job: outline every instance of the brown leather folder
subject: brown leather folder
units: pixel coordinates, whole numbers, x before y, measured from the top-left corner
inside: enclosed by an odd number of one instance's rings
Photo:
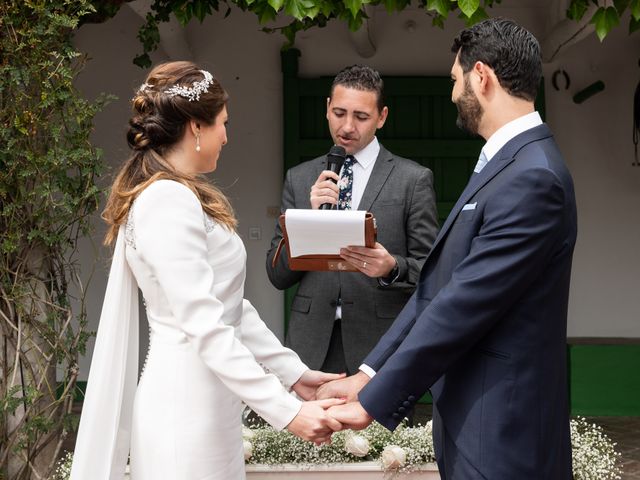
[[[338,255],[316,254],[318,255],[303,255],[291,258],[288,237],[285,224],[285,214],[280,214],[279,221],[283,236],[279,243],[271,264],[275,267],[282,250],[286,245],[289,266],[290,270],[305,271],[359,271],[354,267]],[[375,246],[377,232],[375,219],[372,213],[368,212],[365,215],[365,247],[371,247]]]

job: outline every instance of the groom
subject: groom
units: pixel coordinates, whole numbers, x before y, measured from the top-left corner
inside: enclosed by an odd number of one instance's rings
[[[442,480],[572,479],[566,368],[566,320],[572,256],[576,237],[576,209],[572,180],[550,130],[533,107],[541,77],[540,45],[532,34],[510,20],[489,19],[461,32],[451,48],[456,55],[451,74],[454,84],[451,98],[459,110],[458,125],[487,139],[471,179],[445,223],[422,270],[417,290],[394,323],[366,358],[359,374],[322,386],[318,397],[345,396],[355,402],[331,408],[332,416],[353,428],[363,428],[374,419],[393,430],[429,388],[433,397],[434,444]]]

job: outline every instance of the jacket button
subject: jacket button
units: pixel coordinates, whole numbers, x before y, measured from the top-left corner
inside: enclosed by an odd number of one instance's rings
[[[416,399],[415,396],[411,395],[407,397],[408,401],[413,402],[415,402]]]
[[[397,419],[401,418],[400,417],[400,415],[399,414],[394,412],[392,415],[392,418]]]
[[[399,407],[398,410],[399,413],[405,413],[406,409],[403,407]]]
[[[403,404],[404,407],[410,407],[411,405],[412,404],[408,401],[404,401]]]

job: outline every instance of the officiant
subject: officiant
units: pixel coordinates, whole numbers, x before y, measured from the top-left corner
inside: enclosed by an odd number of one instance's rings
[[[292,304],[286,342],[312,368],[335,373],[356,373],[366,355],[392,323],[415,289],[423,263],[431,248],[438,230],[432,171],[413,161],[394,155],[383,147],[376,138],[376,131],[383,127],[389,113],[388,107],[384,105],[383,82],[378,72],[367,66],[354,65],[340,71],[333,82],[327,102],[326,118],[334,144],[345,149],[347,156],[340,174],[327,170],[327,156],[322,156],[293,167],[287,172],[282,193],[281,212],[291,209],[316,209],[327,203],[341,210],[365,210],[373,213],[377,221],[377,242],[373,248],[359,247],[344,248],[340,255],[356,268],[357,272],[302,272],[289,269],[286,255],[281,255],[273,267],[272,261],[283,233],[277,223],[266,262],[269,279],[276,288],[283,290],[300,283]]]

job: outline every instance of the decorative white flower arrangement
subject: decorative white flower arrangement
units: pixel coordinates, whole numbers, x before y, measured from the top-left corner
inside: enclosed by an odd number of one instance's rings
[[[270,465],[291,464],[302,464],[307,466],[365,461],[378,461],[383,469],[390,472],[408,472],[423,464],[435,461],[432,439],[431,421],[424,426],[409,427],[401,424],[393,433],[375,422],[360,432],[345,431],[334,433],[331,445],[316,446],[312,443],[301,440],[287,431],[277,431],[269,427],[243,428],[243,438],[245,461],[249,464],[266,464]],[[571,420],[571,433],[574,480],[609,480],[620,479],[621,471],[618,465],[620,454],[615,450],[615,446],[598,425],[587,422],[584,418],[579,417]],[[52,480],[69,480],[72,454],[68,453],[61,461]]]
[[[304,441],[285,431],[277,431],[269,427],[248,428],[243,426],[243,437],[245,444],[245,458],[249,464],[266,464],[270,465],[287,464],[295,464],[314,465],[336,463],[348,463],[374,460],[379,462],[384,470],[410,471],[420,464],[433,462],[435,458],[433,453],[431,422],[424,426],[409,427],[402,425],[392,432],[375,422],[364,430],[357,432],[347,430],[333,433],[331,445],[316,446],[312,443]],[[249,443],[251,455],[246,448]]]
[[[331,444],[318,447],[313,444],[299,439],[286,431],[276,431],[269,427],[243,428],[243,436],[245,444],[245,458],[248,464],[302,464],[311,466],[320,464],[357,462],[362,461],[378,461],[383,469],[389,471],[408,472],[425,463],[436,462],[433,446],[431,421],[424,426],[409,427],[401,424],[393,433],[375,422],[360,432],[345,431],[334,433]],[[609,480],[620,479],[621,470],[618,466],[620,453],[615,450],[615,445],[604,433],[601,426],[587,422],[584,418],[578,417],[570,421],[574,480]]]

